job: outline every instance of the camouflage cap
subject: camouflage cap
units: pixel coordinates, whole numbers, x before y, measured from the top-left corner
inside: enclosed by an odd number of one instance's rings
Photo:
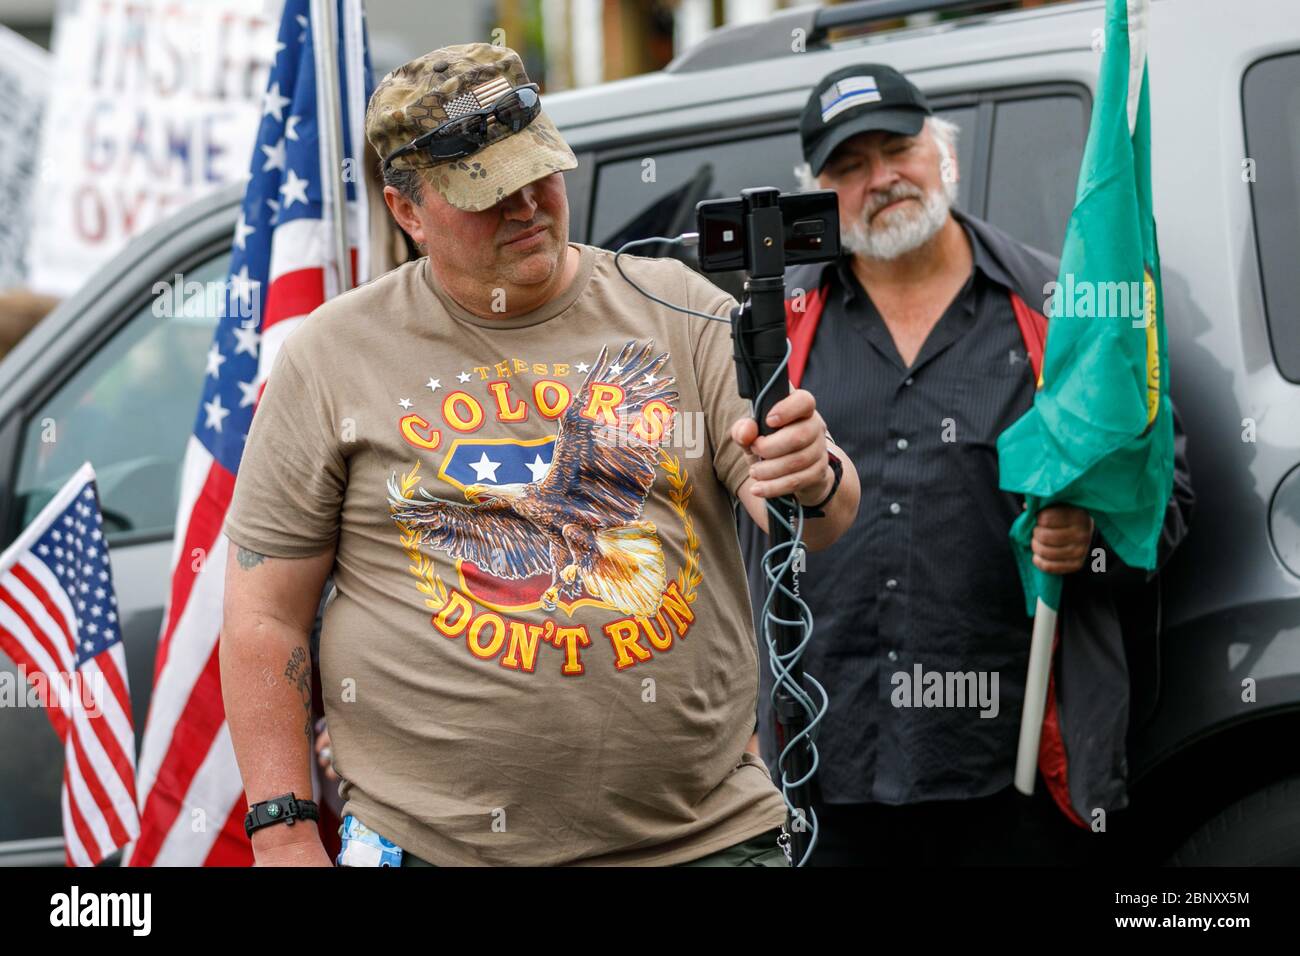
[[[392,71],[379,83],[368,104],[365,120],[366,136],[381,158],[453,117],[489,106],[511,89],[530,82],[518,54],[506,47],[481,42],[439,48]],[[577,168],[576,158],[544,110],[517,134],[504,134],[469,156],[435,162],[414,153],[395,159],[393,168],[417,169],[454,206],[469,211],[486,210],[528,183],[558,171]]]

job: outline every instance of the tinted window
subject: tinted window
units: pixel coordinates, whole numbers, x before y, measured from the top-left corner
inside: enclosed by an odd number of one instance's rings
[[[1250,186],[1254,212],[1258,251],[1272,346],[1278,368],[1287,379],[1300,383],[1300,321],[1294,304],[1300,300],[1300,271],[1297,267],[1297,253],[1300,248],[1300,54],[1292,54],[1259,62],[1248,70],[1242,83],[1248,157],[1253,162],[1254,179]]]
[[[1016,238],[1056,257],[1060,254],[1073,202],[1087,129],[1088,119],[1083,101],[1075,96],[1056,95],[996,102],[994,114],[986,218]]]
[[[742,188],[768,185],[787,192],[796,189],[794,166],[802,161],[797,131],[775,135],[694,146],[670,152],[649,152],[605,163],[599,167],[591,231],[591,244],[614,250],[630,239],[654,236],[673,236],[695,229],[695,205],[699,200],[737,196]],[[697,268],[695,250],[666,247],[637,247],[636,255],[652,256],[673,255]],[[736,296],[741,290],[740,273],[714,273],[709,279]]]
[[[117,334],[95,352],[26,423],[16,486],[21,527],[27,525],[83,461],[90,461],[96,471],[109,544],[126,532],[170,536],[178,504],[181,459],[193,426],[220,299],[214,292],[225,281],[228,253],[184,274],[187,290],[178,295],[152,299]]]

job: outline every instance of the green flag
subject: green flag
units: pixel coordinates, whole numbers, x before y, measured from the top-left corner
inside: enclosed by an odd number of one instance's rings
[[[1159,260],[1151,196],[1150,131],[1147,61],[1148,0],[1109,0],[1097,94],[1072,212],[1062,253],[1059,278],[1048,309],[1048,333],[1038,391],[1032,408],[998,439],[1001,489],[1024,494],[1027,508],[1010,529],[1031,615],[1039,597],[1053,610],[1059,609],[1061,578],[1041,572],[1032,565],[1030,543],[1038,511],[1053,503],[1071,504],[1089,511],[1106,542],[1127,565],[1151,569],[1173,480],[1173,434]]]

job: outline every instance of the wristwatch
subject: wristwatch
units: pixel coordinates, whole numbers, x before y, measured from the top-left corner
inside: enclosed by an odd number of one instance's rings
[[[291,826],[298,820],[308,820],[317,821],[319,817],[317,804],[309,800],[298,800],[291,791],[290,793],[254,804],[248,810],[244,822],[246,833],[250,837],[256,830],[278,823],[284,823]]]
[[[823,508],[832,498],[840,485],[843,474],[843,466],[841,461],[832,453],[828,451],[828,464],[833,473],[833,482],[831,488],[825,497],[814,505],[802,505],[802,513],[805,518],[825,517]]]

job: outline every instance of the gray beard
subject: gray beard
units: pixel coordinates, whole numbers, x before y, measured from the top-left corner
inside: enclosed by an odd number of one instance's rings
[[[867,258],[884,261],[894,260],[923,246],[941,230],[946,222],[956,193],[956,183],[945,183],[943,187],[924,195],[920,210],[895,211],[888,216],[888,223],[869,228],[867,224],[870,213],[874,211],[869,205],[864,208],[862,217],[841,229],[841,245],[844,250]],[[904,191],[898,195],[917,195],[911,191]]]

